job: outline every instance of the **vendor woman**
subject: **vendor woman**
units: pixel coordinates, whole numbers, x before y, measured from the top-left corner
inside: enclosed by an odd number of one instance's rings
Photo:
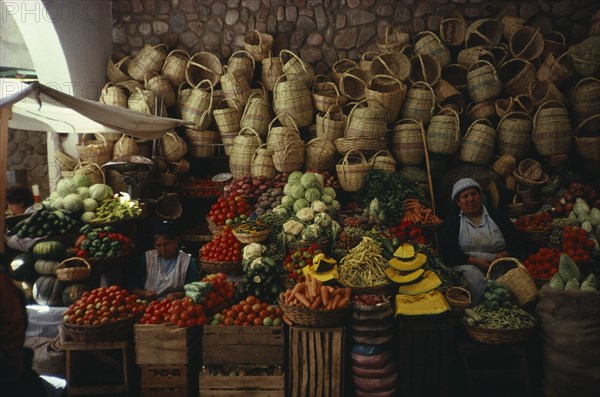
[[[462,274],[466,279],[472,298],[472,303],[476,305],[480,302],[486,282],[485,276],[491,263],[498,258],[518,255],[521,240],[517,230],[511,221],[506,215],[492,207],[488,208],[482,204],[482,193],[481,186],[474,180],[470,178],[461,178],[454,184],[452,192],[452,199],[456,204],[455,210],[450,213],[444,220],[444,225],[441,231],[440,246],[440,252],[446,264]]]
[[[199,280],[199,272],[197,263],[191,256],[179,249],[179,238],[173,223],[161,222],[154,227],[152,235],[155,248],[145,252],[130,284],[132,292],[145,299],[181,298],[185,295],[183,286],[188,283]]]

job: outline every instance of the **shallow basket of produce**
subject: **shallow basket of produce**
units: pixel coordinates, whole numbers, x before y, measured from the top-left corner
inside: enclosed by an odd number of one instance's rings
[[[86,258],[89,261],[93,268],[106,268],[114,266],[125,265],[129,264],[136,254],[132,246],[131,251],[124,253],[120,255],[108,256],[102,256]]]
[[[469,325],[463,322],[467,333],[470,337],[479,342],[489,344],[512,344],[521,342],[527,339],[535,329],[535,326],[532,326],[520,328],[487,328],[475,325]]]
[[[141,317],[141,313],[104,324],[96,325],[83,325],[73,324],[65,322],[63,325],[66,335],[74,341],[83,342],[110,341],[114,341],[131,339],[133,335],[133,326]]]
[[[278,304],[285,316],[297,326],[312,327],[330,327],[343,324],[346,320],[350,312],[350,307],[328,310],[322,310],[312,309],[304,307],[290,306],[284,303],[281,295],[278,299]]]
[[[63,281],[72,282],[79,281],[83,281],[87,279],[90,275],[92,271],[91,265],[86,259],[77,257],[72,257],[64,260],[60,263],[56,269],[56,276],[58,280]]]
[[[398,289],[398,285],[392,283],[388,283],[380,286],[358,287],[352,287],[352,295],[361,295],[365,294],[374,295],[382,295],[387,297],[392,296],[396,294]]]
[[[240,262],[236,262],[218,261],[207,261],[200,259],[200,269],[209,274],[223,273],[227,275],[234,276],[243,275],[243,270]]]
[[[234,229],[233,234],[237,239],[239,241],[244,244],[255,243],[261,242],[268,238],[270,231],[269,229],[249,233],[239,232]]]

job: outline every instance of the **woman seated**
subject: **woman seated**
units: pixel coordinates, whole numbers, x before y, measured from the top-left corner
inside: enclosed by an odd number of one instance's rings
[[[461,178],[454,184],[452,192],[452,200],[458,205],[444,220],[444,225],[441,231],[440,240],[440,252],[446,264],[465,276],[472,298],[473,304],[478,304],[483,296],[486,281],[485,276],[491,263],[498,258],[518,255],[522,240],[517,229],[506,215],[492,207],[488,208],[481,203],[482,195],[481,186],[474,180],[470,178]]]
[[[167,298],[182,298],[185,294],[183,287],[188,283],[199,280],[199,272],[197,262],[188,254],[179,249],[179,238],[173,223],[161,222],[154,227],[152,235],[155,249],[146,251],[137,268],[130,284],[132,292],[143,298],[151,300]]]

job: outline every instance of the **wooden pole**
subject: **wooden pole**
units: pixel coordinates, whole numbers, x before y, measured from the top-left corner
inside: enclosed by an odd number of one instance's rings
[[[8,144],[8,125],[9,121],[12,117],[12,106],[8,106],[0,108],[0,212],[0,253],[5,253],[5,240],[6,220],[5,213],[7,204],[6,200],[7,182]]]

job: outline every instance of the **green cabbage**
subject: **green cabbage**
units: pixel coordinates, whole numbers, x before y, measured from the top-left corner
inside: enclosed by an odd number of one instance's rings
[[[293,210],[295,214],[296,213],[301,209],[307,207],[309,207],[309,204],[307,200],[302,198],[300,199],[295,201],[293,206]]]
[[[320,192],[318,189],[314,188],[307,188],[305,192],[304,198],[310,203],[320,199]]]
[[[56,209],[63,209],[64,207],[63,202],[63,198],[61,197],[57,197],[52,203],[52,207]]]
[[[300,179],[300,183],[307,189],[313,187],[319,189],[321,189],[323,186],[319,184],[319,180],[316,175],[315,173],[308,172],[303,175]]]
[[[73,193],[77,193],[77,188],[71,179],[62,179],[57,183],[57,187],[56,191],[58,192],[59,196],[64,198],[68,195]]]
[[[317,224],[323,228],[327,228],[331,225],[332,219],[328,214],[321,212],[322,213],[317,213],[314,218],[314,223]]]
[[[322,201],[318,200],[311,202],[311,208],[316,212],[322,213],[326,211],[327,209],[327,205]]]
[[[92,221],[96,216],[95,212],[85,211],[81,216],[81,221],[86,222],[86,223]]]
[[[318,187],[316,187],[320,190],[321,189],[324,187],[324,179],[323,175],[319,173],[315,173],[316,179],[317,177]]]
[[[293,171],[293,172],[289,174],[287,181],[288,184],[299,183],[300,183],[300,180],[303,175],[304,174],[300,171]]]
[[[105,199],[110,198],[113,196],[113,192],[111,187],[107,185],[99,183],[92,185],[89,189],[89,193],[91,198],[95,199],[97,201],[101,201]]]
[[[321,195],[327,195],[334,199],[336,198],[336,193],[334,189],[330,187],[323,187],[321,190]]]
[[[90,180],[86,175],[79,173],[78,173],[74,175],[73,180],[74,185],[78,188],[81,187],[89,187],[91,184]]]
[[[97,208],[99,205],[97,201],[92,198],[87,198],[83,200],[83,210],[87,212],[94,212]]]
[[[331,204],[331,208],[332,207],[337,211],[339,211],[341,209],[341,205],[340,205],[339,201],[335,200],[333,200]]]
[[[83,202],[82,198],[76,193],[72,193],[63,198],[63,205],[65,209],[72,211],[77,211],[81,209],[83,204],[82,202]]]
[[[285,207],[292,208],[295,201],[295,200],[292,196],[288,195],[284,195],[281,200],[281,204],[285,206]]]
[[[271,211],[277,215],[288,218],[289,214],[288,210],[289,211],[287,207],[283,205],[278,205]]]
[[[289,193],[285,193],[290,195],[296,200],[304,198],[305,190],[304,186],[299,183],[295,183],[297,184],[292,184],[289,190]]]
[[[593,226],[599,226],[600,224],[600,209],[594,207],[591,211],[590,214],[590,221]]]
[[[332,196],[325,194],[321,196],[321,201],[328,205],[332,203],[334,199]]]
[[[302,239],[308,241],[312,241],[317,239],[321,236],[322,230],[322,229],[319,225],[315,224],[310,224],[312,225],[306,226],[302,232]]]
[[[87,187],[78,187],[77,190],[77,194],[79,194],[82,198],[83,199],[89,198],[89,188]]]

